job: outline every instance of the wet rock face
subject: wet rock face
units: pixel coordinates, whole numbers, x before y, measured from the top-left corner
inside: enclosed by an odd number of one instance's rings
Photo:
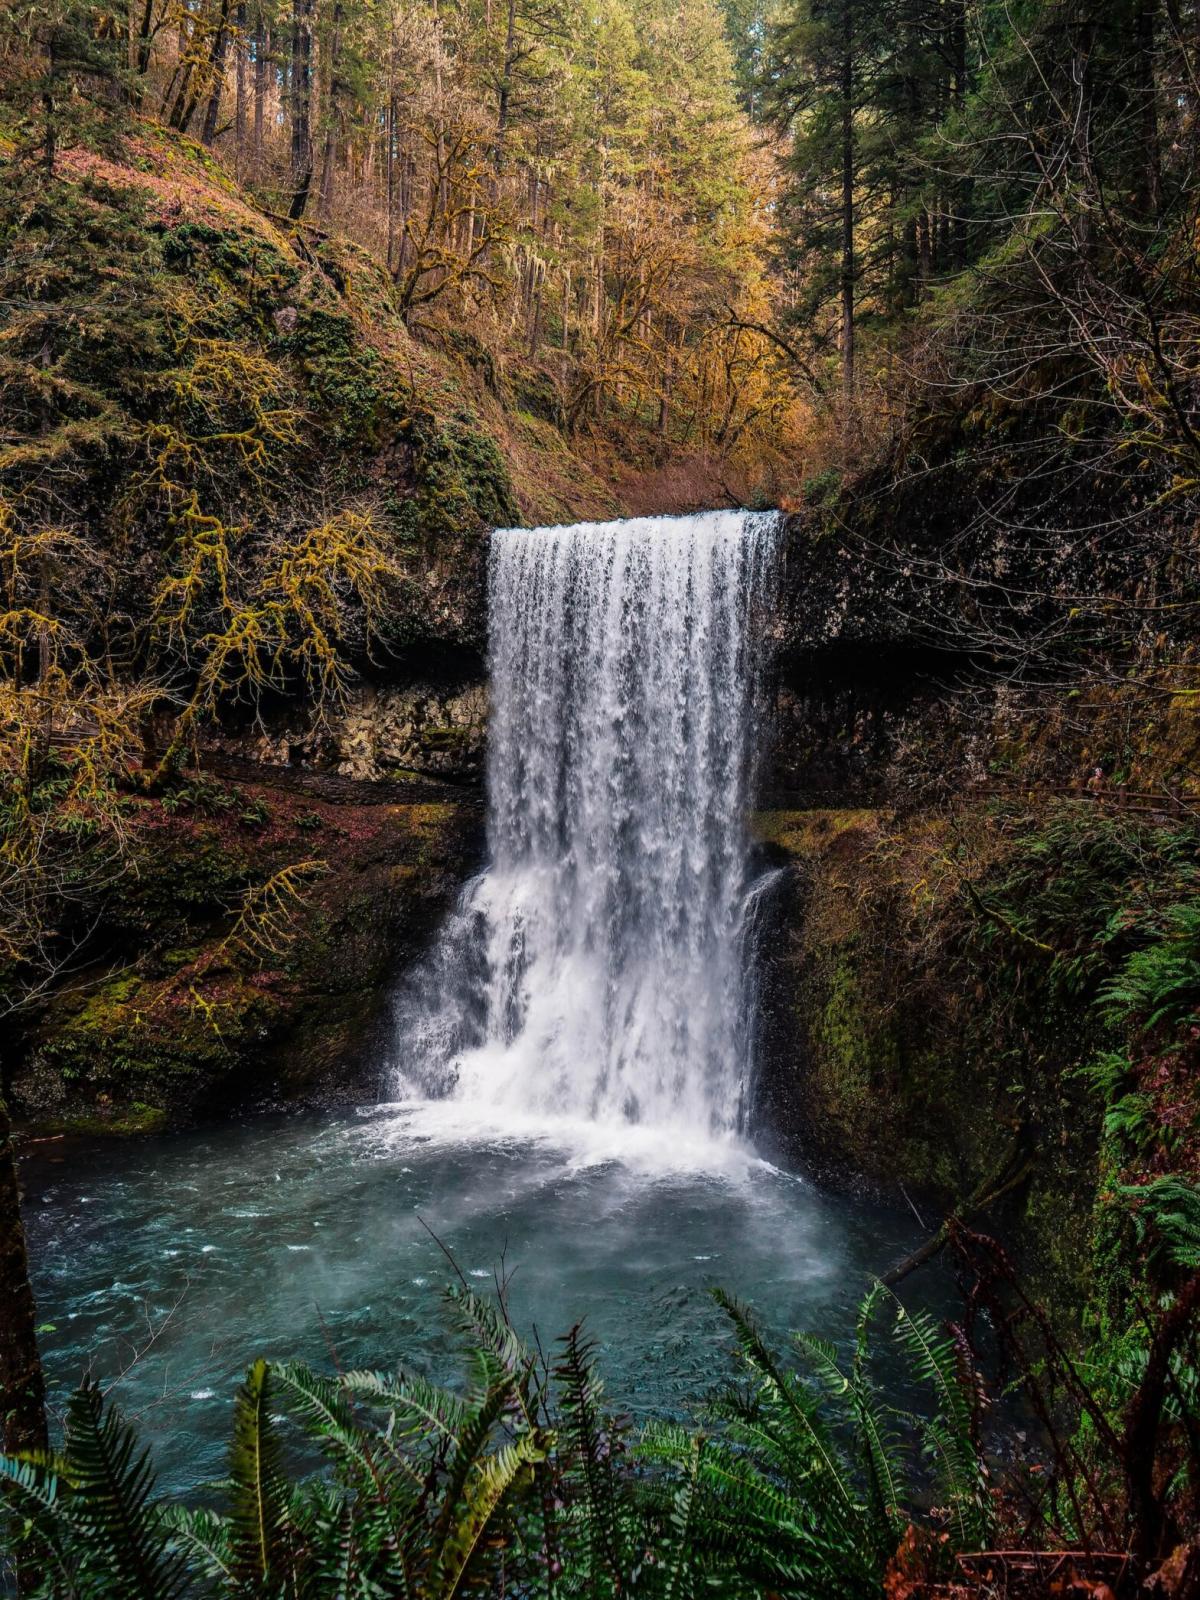
[[[928,627],[939,605],[925,560],[866,548],[862,538],[825,529],[816,517],[796,515],[785,519],[778,605],[772,629],[777,645],[792,660],[857,648],[865,650],[929,642]]]
[[[486,740],[487,694],[483,684],[445,687],[430,683],[404,687],[364,688],[353,699],[334,734],[337,752],[336,770],[345,776],[370,779],[386,777],[405,770],[461,781],[481,778]]]
[[[301,707],[292,708],[260,728],[225,734],[211,742],[222,754],[274,766],[313,768],[363,782],[419,777],[471,784],[482,782],[486,745],[487,695],[485,683],[457,675],[393,684],[359,683],[348,695],[345,703],[314,727]]]
[[[761,1147],[831,1183],[917,1199],[932,1220],[989,1180],[1016,1147],[1054,1155],[1035,1163],[1025,1184],[988,1216],[987,1229],[1019,1249],[1030,1281],[1052,1303],[1071,1304],[1084,1292],[1097,1178],[1097,1113],[1078,1067],[1095,1047],[1088,1015],[1049,1003],[1037,965],[1006,964],[959,887],[964,857],[985,885],[1002,885],[1019,838],[1011,818],[995,820],[982,807],[945,813],[917,808],[815,807],[758,811],[751,821],[763,862],[782,868],[763,912],[758,948],[760,965],[755,1137]]]
[[[886,797],[904,801],[959,794],[987,784],[998,765],[1049,781],[1073,783],[1080,777],[1088,740],[1084,728],[1064,726],[1069,687],[1096,623],[1074,604],[1080,593],[1102,593],[1126,580],[1101,562],[1082,536],[1070,533],[1070,520],[1087,514],[1087,504],[1039,508],[1024,548],[1001,520],[981,512],[978,494],[949,482],[940,495],[890,508],[881,499],[794,515],[784,520],[779,590],[768,626],[772,702],[760,768],[765,803],[845,804]],[[1056,751],[1044,734],[1057,727]]]
[[[971,785],[984,779],[991,740],[991,717],[984,715],[980,695],[964,695],[950,687],[951,666],[915,653],[877,650],[804,661],[779,674],[772,684],[760,768],[762,805],[866,803],[879,796],[919,795],[953,771],[961,782]]]

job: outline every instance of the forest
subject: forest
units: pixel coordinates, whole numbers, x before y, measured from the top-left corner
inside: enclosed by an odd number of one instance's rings
[[[0,1593],[36,1600],[546,1596],[847,1600],[1200,1600],[1200,9],[1173,0],[0,0]]]

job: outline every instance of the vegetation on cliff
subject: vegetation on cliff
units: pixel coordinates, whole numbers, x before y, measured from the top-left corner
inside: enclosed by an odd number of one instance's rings
[[[1197,390],[1195,16],[1158,5],[921,6],[833,2],[785,7],[767,53],[766,105],[791,146],[781,229],[796,292],[781,312],[794,353],[827,396],[828,447],[793,508],[784,722],[793,741],[778,760],[781,782],[858,813],[781,811],[764,819],[766,840],[791,863],[795,898],[772,975],[772,1020],[805,1065],[771,1083],[772,1106],[818,1161],[936,1197],[928,1247],[948,1243],[955,1220],[1004,1233],[1058,1327],[1082,1335],[1087,1383],[1130,1404],[1130,1379],[1151,1369],[1156,1316],[1194,1317],[1200,1110],[1196,1073],[1196,662]],[[1169,1581],[1187,1593],[1192,1552]]]

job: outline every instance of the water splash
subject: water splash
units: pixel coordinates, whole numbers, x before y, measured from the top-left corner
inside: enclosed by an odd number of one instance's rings
[[[488,869],[469,885],[433,956],[401,998],[398,1037],[403,1060],[399,1093],[452,1097],[474,1111],[653,1127],[685,1141],[729,1138],[745,1131],[751,1060],[751,999],[745,947],[749,910],[746,823],[754,746],[756,626],[773,566],[775,516],[723,512],[532,530],[500,530],[493,536],[490,561],[491,693],[488,770]]]

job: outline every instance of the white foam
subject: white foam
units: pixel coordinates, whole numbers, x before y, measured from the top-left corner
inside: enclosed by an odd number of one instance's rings
[[[358,1134],[394,1154],[409,1146],[441,1149],[490,1147],[500,1151],[536,1150],[543,1159],[537,1169],[542,1182],[614,1165],[628,1174],[646,1180],[701,1176],[737,1185],[767,1173],[797,1184],[801,1179],[780,1170],[757,1154],[750,1142],[737,1137],[681,1133],[668,1127],[547,1115],[453,1099],[417,1100],[380,1105],[368,1129]]]

